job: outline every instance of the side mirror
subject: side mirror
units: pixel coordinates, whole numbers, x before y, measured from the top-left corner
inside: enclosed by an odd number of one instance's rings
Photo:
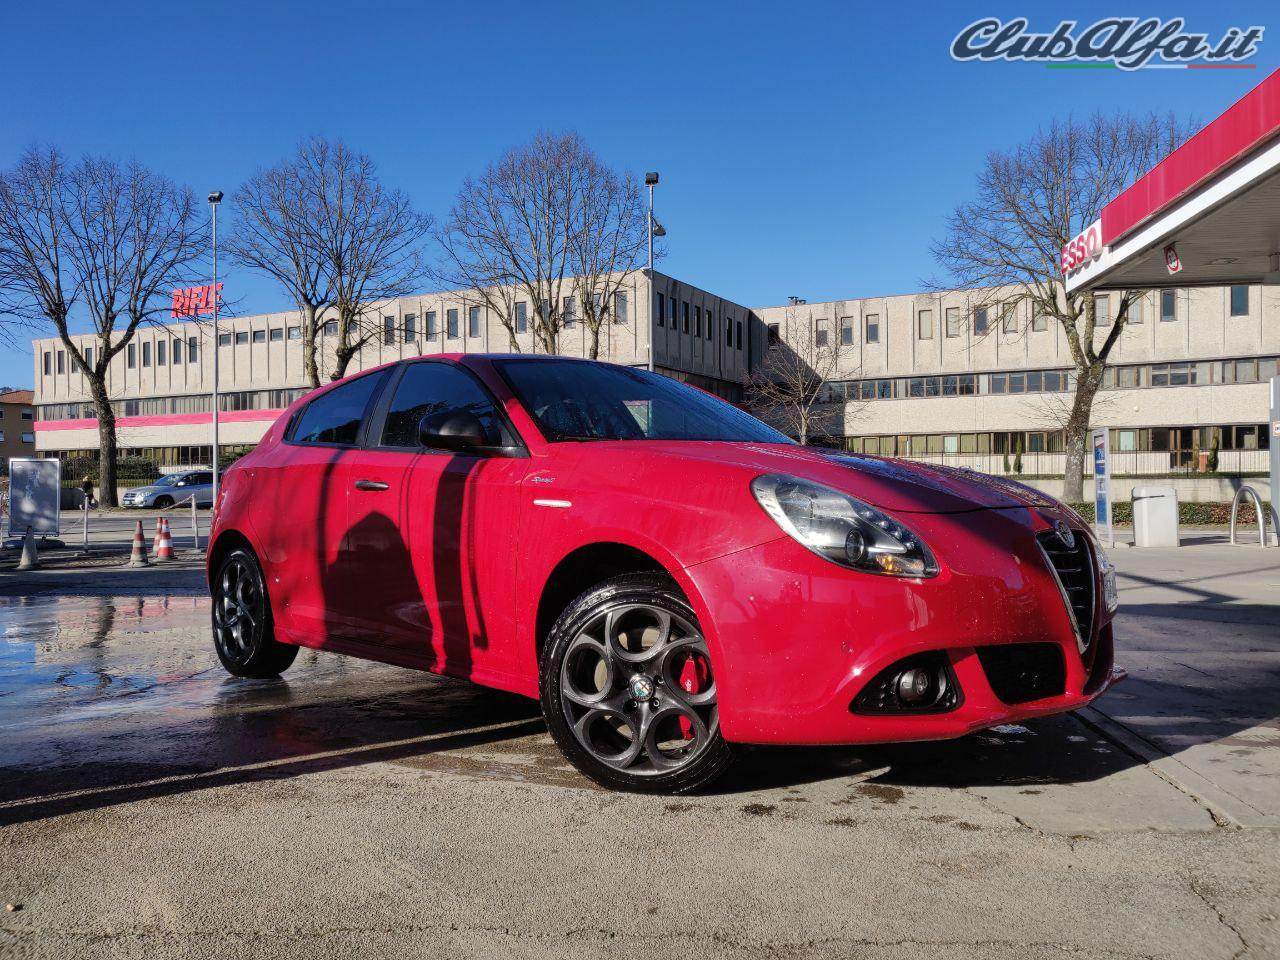
[[[488,446],[489,442],[482,423],[474,414],[465,410],[425,415],[419,423],[418,434],[419,442],[424,447],[462,452],[472,452],[477,448]]]

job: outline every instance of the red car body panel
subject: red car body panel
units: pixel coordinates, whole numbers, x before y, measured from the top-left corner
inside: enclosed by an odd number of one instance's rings
[[[1091,701],[1113,682],[1110,616],[1097,601],[1092,648],[1082,657],[1062,593],[1034,537],[1060,520],[1090,538],[1079,518],[1058,502],[999,479],[905,462],[830,454],[790,445],[680,441],[547,442],[487,357],[451,355],[424,361],[458,363],[475,373],[502,406],[527,449],[527,456],[483,458],[438,452],[297,446],[281,441],[287,424],[312,393],[285,412],[255,449],[226,472],[216,509],[210,556],[228,532],[248,539],[263,565],[279,639],[441,673],[534,697],[538,694],[537,613],[545,586],[560,563],[582,548],[616,543],[644,552],[672,576],[690,600],[705,633],[716,679],[721,729],[728,741],[793,744],[854,743],[954,737],[996,723],[1071,709]],[[859,572],[822,559],[785,534],[754,500],[749,482],[766,473],[793,474],[843,491],[895,515],[930,546],[940,565],[938,576],[918,581]],[[964,694],[960,705],[941,714],[867,715],[850,709],[860,690],[881,670],[913,652],[944,650]],[[1031,642],[1057,643],[1067,664],[1065,692],[1016,706],[998,700],[974,651],[978,646]],[[356,481],[387,485],[382,491],[361,491]]]

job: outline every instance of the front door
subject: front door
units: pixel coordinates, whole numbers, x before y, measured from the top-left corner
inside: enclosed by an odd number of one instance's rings
[[[359,580],[363,609],[360,641],[393,648],[397,656],[450,675],[494,682],[510,669],[511,651],[492,645],[491,638],[510,636],[510,611],[514,588],[519,499],[516,491],[529,465],[513,431],[485,389],[470,372],[451,362],[424,360],[403,366],[372,422],[368,444],[346,464],[347,532],[343,542],[344,564]],[[478,418],[490,440],[483,449],[463,453],[423,448],[417,434],[423,417],[464,411]]]

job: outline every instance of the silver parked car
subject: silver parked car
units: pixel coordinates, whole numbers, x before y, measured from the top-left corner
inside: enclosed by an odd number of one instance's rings
[[[121,501],[123,506],[136,508],[149,507],[163,509],[177,504],[186,503],[194,496],[198,507],[212,507],[212,472],[207,470],[167,474],[150,485],[126,490]]]

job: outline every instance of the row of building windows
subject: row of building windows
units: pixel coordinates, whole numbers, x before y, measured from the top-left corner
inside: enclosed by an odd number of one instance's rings
[[[944,455],[967,455],[1033,453],[1060,453],[1065,451],[1065,435],[1061,430],[867,436],[838,439],[837,444],[853,452],[905,458]],[[1179,463],[1189,462],[1184,455],[1217,449],[1224,451],[1269,450],[1270,438],[1266,423],[1197,427],[1112,428],[1110,440],[1114,452],[1167,452],[1178,455],[1174,460]]]
[[[112,401],[112,407],[117,416],[152,416],[210,412],[212,407],[210,394],[127,399]],[[219,411],[268,410],[283,409],[307,392],[309,388],[294,388],[219,393]],[[74,402],[68,403],[39,405],[38,412],[39,420],[97,419],[92,403]]]
[[[122,458],[148,460],[160,467],[210,467],[212,451],[211,445],[185,445],[177,446],[134,448],[121,448],[119,452]],[[220,449],[220,462],[224,466],[254,449],[257,444],[221,444]],[[89,449],[49,451],[41,454],[65,460],[99,459],[99,450]]]
[[[998,322],[1007,335],[1018,332],[1017,301],[1011,301],[1005,304],[977,306],[972,310],[971,323],[974,336],[986,336]],[[1110,326],[1121,295],[1099,294],[1094,297],[1096,324],[1103,327]],[[1232,285],[1229,294],[1229,313],[1231,317],[1247,317],[1250,311],[1250,288],[1246,285]],[[1158,314],[1160,322],[1171,322],[1177,319],[1177,289],[1169,289],[1158,292]],[[916,335],[919,340],[932,340],[935,336],[935,314],[932,308],[916,311]],[[957,306],[944,309],[944,329],[946,338],[957,338],[963,335],[963,310]],[[880,314],[867,314],[862,318],[864,343],[871,344],[880,343]],[[855,345],[855,317],[839,318],[839,346]],[[829,322],[824,319],[814,320],[813,339],[816,347],[830,346]],[[1144,298],[1139,298],[1130,305],[1127,323],[1137,325],[1144,323]],[[1034,333],[1048,330],[1048,315],[1033,310],[1030,327]],[[780,323],[770,323],[768,327],[769,345],[777,343],[781,337]]]
[[[1067,370],[1034,370],[975,374],[961,374],[834,381],[824,385],[821,399],[825,402],[863,400],[1056,392],[1065,392],[1074,389],[1075,372]],[[1210,361],[1186,361],[1116,366],[1104,369],[1102,389],[1115,389],[1265,382],[1276,374],[1279,365],[1276,356]]]
[[[671,329],[699,339],[715,341],[715,318],[713,309],[660,293],[655,291],[654,312],[657,326]],[[725,347],[742,351],[744,341],[742,320],[726,315],[724,325]]]
[[[31,444],[35,442],[34,432],[21,432],[20,436],[21,442]],[[0,443],[5,442],[5,431],[0,428]]]

